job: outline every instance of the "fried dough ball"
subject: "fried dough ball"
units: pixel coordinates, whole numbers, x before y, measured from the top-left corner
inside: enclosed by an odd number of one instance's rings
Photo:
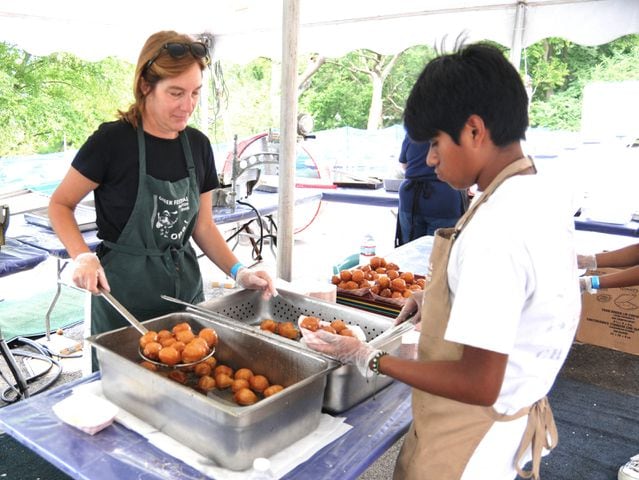
[[[250,388],[256,392],[261,393],[271,385],[267,378],[263,375],[255,375],[249,379]]]
[[[187,380],[187,376],[185,372],[181,370],[173,370],[168,374],[168,378],[177,382],[181,384],[185,384]]]
[[[184,342],[176,341],[170,344],[170,346],[176,350],[181,354],[185,347],[186,346]]]
[[[221,389],[225,389],[230,387],[234,381],[232,377],[229,375],[225,373],[220,373],[215,375],[215,380],[217,388]]]
[[[359,284],[360,283],[364,280],[365,280],[365,276],[363,271],[357,269],[352,271],[351,280]]]
[[[248,368],[240,368],[235,372],[234,377],[236,380],[239,379],[243,379],[247,380],[251,378],[254,374],[253,371]]]
[[[340,283],[341,279],[338,275],[333,275],[331,278],[331,283],[335,285],[338,285]]]
[[[344,270],[340,271],[339,275],[342,281],[346,281],[347,282],[351,280],[352,278],[352,273],[348,270]]]
[[[139,365],[146,369],[154,372],[158,371],[158,366],[148,361],[143,361],[139,363]]]
[[[158,356],[159,360],[163,363],[170,366],[175,365],[180,362],[180,353],[176,349],[171,346],[167,346],[169,347],[164,347],[159,351]]]
[[[207,363],[206,362],[202,362],[197,364],[194,366],[194,372],[198,377],[209,376],[211,375],[212,370],[211,366]]]
[[[300,325],[302,327],[310,331],[314,332],[318,330],[320,326],[320,322],[319,318],[311,316],[306,316],[302,321]]]
[[[348,328],[343,328],[339,333],[339,335],[352,337],[356,337],[355,336],[352,330]]]
[[[163,348],[162,345],[156,342],[151,342],[146,344],[143,350],[143,355],[147,358],[153,360],[157,360],[159,352]]]
[[[251,405],[257,402],[258,398],[253,391],[248,388],[243,388],[234,393],[234,398],[235,402],[243,406]]]
[[[376,269],[382,267],[386,267],[386,261],[383,257],[375,256],[370,260],[370,266],[374,269]]]
[[[262,330],[266,330],[271,332],[274,333],[276,332],[277,324],[274,320],[270,319],[266,319],[261,322],[260,327]]]
[[[402,291],[395,290],[391,292],[391,298],[396,299],[400,298],[404,298],[404,297],[403,293],[407,291],[405,289],[402,293]]]
[[[398,265],[394,263],[390,262],[389,262],[384,266],[388,269],[386,270],[394,270],[399,271],[400,269]]]
[[[387,271],[387,269],[383,267],[379,267],[375,269],[375,273],[380,274],[385,274]]]
[[[178,332],[184,330],[191,330],[191,326],[186,322],[182,322],[182,323],[177,324],[172,328],[172,332],[174,335]]]
[[[424,288],[426,282],[424,278],[420,278],[416,280],[415,283],[423,288]]]
[[[395,279],[396,278],[400,277],[400,273],[396,270],[388,270],[388,268],[386,274],[391,281]]]
[[[291,322],[283,322],[278,324],[278,327],[276,333],[284,337],[295,340],[299,338],[299,331],[295,325]]]
[[[406,283],[410,283],[414,282],[415,278],[413,273],[411,272],[403,272],[400,274],[400,278],[404,279]]]
[[[218,341],[218,336],[216,332],[213,328],[205,327],[198,333],[198,337],[203,338],[206,342],[209,348],[212,348],[216,346]]]
[[[218,364],[214,369],[214,374],[215,376],[219,374],[224,373],[231,377],[233,377],[233,370],[230,366],[222,364]]]
[[[263,394],[265,398],[275,394],[283,390],[285,388],[281,385],[276,384],[270,386],[263,391]]]
[[[240,379],[236,379],[232,381],[231,388],[230,386],[232,392],[235,393],[239,390],[243,388],[249,388],[249,382],[247,379],[241,378]]]
[[[380,286],[378,285],[373,285],[370,290],[373,293],[377,295],[381,294],[380,293]]]
[[[411,296],[413,294],[413,290],[411,289],[406,289],[402,294],[403,298],[407,298]]]
[[[179,342],[183,342],[184,344],[188,344],[189,342],[195,338],[195,334],[189,329],[190,330],[180,330],[175,333],[175,339]]]
[[[213,356],[212,356],[205,359],[204,362],[210,365],[213,370],[216,367],[217,363],[217,359]]]
[[[391,281],[391,289],[397,291],[403,292],[406,288],[406,283],[404,279],[400,278],[395,278],[395,279]]]
[[[207,355],[210,351],[208,344],[204,338],[199,337],[195,337],[189,343],[200,345],[205,351]]]
[[[338,333],[345,328],[346,328],[346,324],[343,320],[339,319],[336,319],[331,322],[330,326]]]
[[[172,336],[168,337],[166,337],[161,339],[159,343],[164,347],[167,347],[172,345],[178,341]]]
[[[380,290],[379,295],[383,297],[390,298],[392,293],[390,289],[389,288],[385,288]]]
[[[193,340],[185,346],[184,350],[181,352],[182,358],[183,363],[190,363],[197,362],[203,358],[207,353],[206,348],[200,343]]]
[[[391,280],[388,275],[382,275],[377,279],[377,283],[380,287],[381,289],[386,288],[390,288],[390,284]]]
[[[359,286],[357,282],[350,280],[352,281],[347,281],[346,284],[345,289],[350,290],[354,290],[358,288]]]
[[[197,387],[200,390],[206,392],[213,390],[216,386],[216,382],[215,379],[210,376],[206,375],[204,375],[198,380]]]
[[[320,327],[320,329],[328,332],[333,334],[337,334],[337,332],[334,328],[329,325],[325,326]]]
[[[157,333],[153,331],[149,331],[143,335],[142,336],[139,341],[139,345],[143,350],[147,344],[153,342],[158,342],[158,333]]]
[[[160,330],[157,334],[158,341],[161,343],[161,340],[167,338],[169,338],[173,336],[172,332],[166,329],[162,329],[164,330]]]

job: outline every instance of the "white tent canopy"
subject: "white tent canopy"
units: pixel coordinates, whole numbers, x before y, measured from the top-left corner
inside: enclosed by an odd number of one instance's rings
[[[187,0],[183,4],[172,0],[115,0],[99,3],[82,0],[0,0],[0,40],[14,44],[36,56],[65,51],[91,61],[114,55],[135,63],[140,48],[149,35],[160,30],[170,29],[195,35],[207,34],[213,38],[214,58],[242,63],[261,56],[282,59],[282,106],[281,110],[280,191],[277,274],[286,280],[291,280],[292,254],[293,178],[295,161],[296,71],[298,53],[317,53],[330,57],[337,57],[355,49],[366,48],[383,54],[396,53],[415,45],[443,45],[449,48],[460,35],[471,41],[490,39],[509,47],[513,63],[518,66],[521,49],[547,37],[563,37],[580,44],[591,45],[602,44],[629,33],[639,33],[639,0],[309,0]]]
[[[331,58],[359,48],[367,48],[382,54],[396,53],[414,45],[434,45],[446,38],[451,42],[462,33],[470,40],[491,39],[509,47],[520,45],[524,48],[546,37],[561,36],[579,44],[594,45],[608,42],[620,36],[639,32],[639,1],[634,0],[351,0],[298,0],[300,20],[298,48],[299,53],[320,53]],[[82,0],[0,0],[0,40],[14,44],[37,56],[59,51],[71,52],[85,59],[96,60],[109,56],[116,56],[134,62],[145,39],[156,30],[170,29],[194,34],[209,33],[215,37],[215,57],[238,62],[248,61],[259,56],[282,58],[282,0],[189,0],[183,3],[165,0],[115,0],[99,3]]]

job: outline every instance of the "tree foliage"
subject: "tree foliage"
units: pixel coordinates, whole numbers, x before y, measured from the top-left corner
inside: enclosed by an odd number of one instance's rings
[[[44,57],[36,57],[16,48],[0,43],[0,85],[2,93],[0,100],[0,155],[23,153],[60,151],[65,144],[78,147],[100,122],[115,119],[116,109],[126,107],[131,97],[132,65],[111,58],[100,62],[85,62],[70,54],[55,54]]]
[[[33,56],[15,47],[0,42],[0,156],[23,153],[43,153],[61,150],[64,144],[78,148],[101,122],[115,119],[117,109],[126,108],[132,99],[133,65],[111,58],[98,62],[85,62],[69,54],[55,54],[44,57]],[[299,67],[299,110],[314,115],[317,130],[349,126],[362,129],[372,126],[387,126],[400,123],[406,98],[414,82],[426,63],[435,55],[430,47],[416,46],[406,50],[396,57],[363,50],[352,52],[342,58],[328,59],[316,55],[301,59]],[[548,38],[529,47],[522,52],[522,75],[530,77],[533,89],[530,110],[531,126],[565,130],[580,129],[581,105],[584,87],[590,81],[639,80],[639,35],[628,35],[604,45],[594,47],[577,45],[563,39]],[[212,75],[217,80],[210,85],[210,133],[213,142],[227,142],[236,134],[241,138],[279,126],[279,65],[264,57],[245,65],[226,64]],[[381,99],[371,79],[382,78]],[[381,100],[381,114],[372,104]]]

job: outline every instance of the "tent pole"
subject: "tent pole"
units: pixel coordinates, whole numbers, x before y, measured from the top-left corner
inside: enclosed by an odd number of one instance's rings
[[[300,20],[298,0],[284,0],[283,3],[281,80],[282,84],[280,115],[280,145],[279,168],[279,196],[277,246],[277,277],[291,282],[292,274],[294,185],[296,152],[297,130],[297,59],[299,24]]]
[[[510,54],[510,61],[519,72],[520,68],[521,58],[521,53],[523,42],[523,38],[526,25],[526,20],[525,16],[526,12],[526,0],[518,2],[512,39]]]

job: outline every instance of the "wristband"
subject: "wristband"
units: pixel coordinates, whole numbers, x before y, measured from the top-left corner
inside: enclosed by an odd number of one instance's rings
[[[591,283],[592,289],[597,290],[600,288],[600,277],[598,276],[592,276],[591,279]]]
[[[237,262],[231,267],[230,271],[230,275],[235,281],[238,271],[242,268],[244,268],[244,266],[241,262]]]
[[[388,353],[384,351],[378,351],[371,360],[369,366],[369,368],[377,375],[381,374],[380,373],[379,368],[379,364],[381,357],[382,357],[389,354]]]

